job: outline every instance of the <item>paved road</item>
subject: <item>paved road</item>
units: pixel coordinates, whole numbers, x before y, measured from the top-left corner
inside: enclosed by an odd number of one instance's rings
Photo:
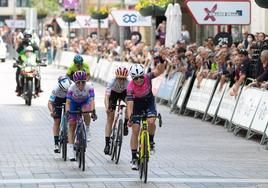
[[[211,188],[218,187],[268,187],[268,152],[257,141],[245,139],[227,132],[222,126],[215,126],[210,123],[188,117],[169,114],[169,108],[165,106],[157,106],[164,117],[164,128],[158,128],[156,139],[157,149],[149,164],[149,182],[145,185],[139,181],[137,171],[131,171],[129,163],[131,155],[129,148],[129,137],[125,138],[123,145],[122,157],[118,165],[113,164],[108,157],[103,154],[105,117],[103,101],[104,93],[104,86],[95,83],[98,119],[92,126],[93,137],[86,155],[86,170],[82,173],[77,167],[77,162],[64,162],[59,155],[53,153],[52,121],[47,110],[47,102],[49,94],[59,75],[65,72],[52,66],[42,69],[42,87],[45,92],[38,98],[32,101],[32,107],[25,106],[23,100],[15,95],[15,71],[12,67],[12,62],[0,63],[1,96],[0,101],[0,131],[1,135],[0,150],[0,187],[40,187],[44,188],[57,187],[75,187],[79,188],[86,187],[143,187],[148,188],[161,187],[193,187],[200,188],[207,187]]]

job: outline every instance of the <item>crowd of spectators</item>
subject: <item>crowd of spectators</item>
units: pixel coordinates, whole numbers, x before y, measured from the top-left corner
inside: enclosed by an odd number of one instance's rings
[[[154,69],[158,61],[159,54],[164,52],[166,56],[165,60],[167,61],[166,76],[171,78],[174,73],[179,72],[184,72],[186,79],[195,74],[197,81],[197,88],[201,87],[203,78],[215,79],[219,79],[221,91],[226,80],[230,80],[231,94],[238,95],[239,86],[250,78],[255,79],[252,85],[260,85],[267,88],[268,75],[268,36],[262,32],[253,34],[245,32],[243,34],[243,40],[235,43],[230,46],[224,43],[220,45],[214,46],[214,37],[208,37],[200,47],[195,44],[190,42],[189,33],[183,25],[182,39],[177,42],[172,48],[167,48],[164,44],[165,23],[164,21],[156,28],[157,39],[154,48],[150,47],[143,42],[138,40],[138,38],[134,36],[129,39],[124,41],[124,48],[122,52],[118,43],[114,38],[108,35],[104,38],[98,40],[96,34],[86,38],[80,37],[71,38],[70,43],[69,50],[77,53],[98,56],[113,61],[123,61],[143,64],[148,72]],[[35,34],[33,34],[33,39],[39,45],[41,56],[46,56],[50,65],[58,49],[67,50],[68,46],[68,37],[56,35],[52,32],[46,31],[41,39]],[[14,48],[21,41],[21,31],[13,33],[14,39]],[[253,69],[259,69],[254,72]]]

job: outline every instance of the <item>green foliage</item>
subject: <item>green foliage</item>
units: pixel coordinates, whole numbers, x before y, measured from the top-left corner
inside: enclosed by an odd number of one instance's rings
[[[47,15],[47,14],[55,12],[59,10],[59,5],[57,0],[30,0],[30,7],[36,8],[37,10],[37,14],[40,15]]]

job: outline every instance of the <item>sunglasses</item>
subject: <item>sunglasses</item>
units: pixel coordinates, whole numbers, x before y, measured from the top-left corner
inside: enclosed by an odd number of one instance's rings
[[[144,79],[144,76],[138,76],[140,77],[135,77],[134,80],[143,79]]]
[[[77,81],[75,82],[77,85],[82,84],[84,85],[86,82],[87,81],[83,80],[81,81]]]

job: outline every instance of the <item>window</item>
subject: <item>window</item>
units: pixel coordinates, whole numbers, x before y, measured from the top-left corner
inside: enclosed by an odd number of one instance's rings
[[[16,0],[16,6],[19,7],[25,7],[29,6],[29,0]]]
[[[8,0],[0,0],[0,7],[8,7]]]

